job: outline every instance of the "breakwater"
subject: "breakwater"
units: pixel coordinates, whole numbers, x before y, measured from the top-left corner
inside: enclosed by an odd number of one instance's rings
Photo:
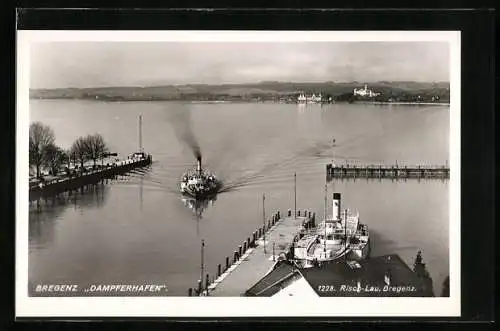
[[[450,175],[450,169],[448,166],[428,165],[386,165],[378,165],[374,164],[366,165],[356,165],[348,164],[342,165],[326,164],[326,175],[330,178],[371,178],[406,179],[448,179]]]
[[[112,178],[118,175],[124,174],[136,168],[147,166],[152,163],[152,156],[149,154],[142,158],[128,159],[104,166],[96,170],[90,170],[84,173],[73,176],[60,177],[52,180],[40,183],[36,185],[30,185],[29,190],[29,200],[33,201],[45,196],[55,195],[63,192],[77,189],[86,185],[94,184],[104,179]]]

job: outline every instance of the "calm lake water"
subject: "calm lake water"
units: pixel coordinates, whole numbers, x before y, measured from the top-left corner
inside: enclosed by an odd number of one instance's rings
[[[293,176],[297,173],[297,208],[312,210],[322,217],[324,202],[325,166],[328,162],[344,162],[397,164],[445,164],[449,156],[449,106],[383,106],[346,104],[300,106],[289,104],[194,104],[168,102],[101,102],[74,100],[30,100],[30,121],[40,121],[51,126],[55,132],[57,144],[67,149],[78,136],[101,132],[113,152],[125,157],[138,149],[138,115],[143,114],[143,143],[145,151],[153,155],[154,162],[151,167],[86,190],[41,201],[39,210],[31,202],[29,217],[29,284],[167,284],[171,296],[186,296],[188,287],[194,287],[200,276],[200,242],[204,238],[206,271],[214,276],[218,267],[262,222],[262,193],[266,195],[265,207],[267,215],[276,210],[286,211],[294,205]],[[411,266],[419,249],[433,279],[435,293],[440,296],[443,280],[449,273],[449,242],[448,181],[436,180],[421,181],[351,180],[328,183],[329,202],[333,191],[342,192],[342,206],[359,211],[361,220],[368,225],[372,235],[372,256],[397,253]],[[191,129],[202,151],[204,165],[235,188],[218,196],[216,201],[207,205],[200,220],[178,195],[178,181],[183,172],[195,164],[195,158],[184,138]],[[331,148],[332,139],[336,139],[336,148]]]

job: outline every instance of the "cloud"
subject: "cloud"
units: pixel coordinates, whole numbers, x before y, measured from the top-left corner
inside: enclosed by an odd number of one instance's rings
[[[127,42],[53,42],[33,44],[31,50],[31,88],[38,88],[144,85],[202,83],[211,84],[254,82],[265,80],[311,81],[363,81],[392,80],[449,81],[449,53],[448,44],[443,42],[342,42],[235,43]]]

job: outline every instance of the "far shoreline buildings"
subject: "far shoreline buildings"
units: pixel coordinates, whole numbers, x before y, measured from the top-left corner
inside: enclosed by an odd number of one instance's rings
[[[370,89],[369,90],[366,83],[363,88],[358,89],[356,88],[353,89],[353,94],[354,96],[369,97],[375,97],[380,95],[380,93],[377,93]]]
[[[299,103],[321,103],[322,101],[322,95],[320,92],[317,96],[314,92],[311,96],[308,96],[303,93],[302,93],[298,96],[297,101]]]

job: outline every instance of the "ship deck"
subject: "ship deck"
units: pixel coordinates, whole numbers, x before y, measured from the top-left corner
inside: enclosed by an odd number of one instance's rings
[[[256,247],[248,249],[239,261],[234,264],[224,273],[213,282],[208,288],[210,296],[243,296],[245,291],[261,280],[271,269],[277,260],[280,253],[286,253],[290,247],[294,237],[300,231],[302,223],[306,220],[306,217],[286,217],[279,220],[265,235],[265,246],[263,237],[258,239]],[[274,245],[274,261],[273,258],[273,243]]]

